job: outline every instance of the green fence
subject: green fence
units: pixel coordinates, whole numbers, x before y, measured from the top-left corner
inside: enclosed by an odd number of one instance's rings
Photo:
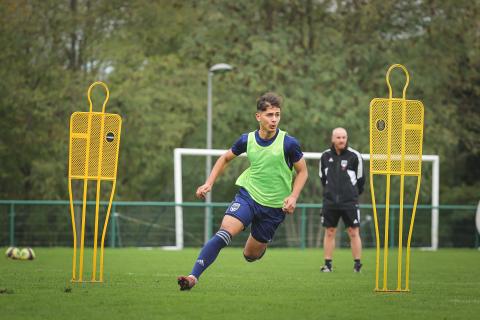
[[[0,200],[0,246],[72,246],[73,240],[69,201],[63,201]],[[142,247],[175,246],[175,202],[113,202],[112,212],[107,233],[107,246],[114,247],[137,246]],[[320,221],[321,204],[298,204],[294,215],[288,215],[276,234],[272,246],[283,247],[322,247],[323,231]],[[476,205],[440,205],[439,210],[439,247],[479,247],[479,237],[475,227],[475,217]],[[200,202],[188,202],[180,204],[183,208],[183,233],[185,246],[198,247],[203,245],[205,234],[204,208],[207,204]],[[416,247],[431,247],[431,205],[418,205],[412,244]],[[374,247],[375,241],[372,205],[361,205],[361,232],[364,247]],[[211,203],[212,217],[210,234],[217,228],[229,203]],[[398,239],[398,206],[390,206],[390,245],[395,246]],[[93,219],[95,202],[87,202],[86,245],[93,245]],[[348,236],[341,224],[337,233],[337,246],[349,246]],[[242,246],[249,233],[244,232],[234,239],[232,246]],[[100,211],[100,228],[103,227],[107,203],[102,201]],[[383,233],[384,206],[379,205],[379,230]],[[75,202],[78,230],[80,223],[81,202]],[[404,224],[410,220],[411,206],[405,206]]]

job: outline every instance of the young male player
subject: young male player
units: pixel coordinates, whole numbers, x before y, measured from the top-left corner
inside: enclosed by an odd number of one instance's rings
[[[226,211],[219,230],[203,247],[194,265],[190,275],[177,277],[180,290],[189,290],[197,283],[200,276],[214,261],[222,248],[230,243],[231,239],[251,224],[251,232],[246,242],[243,253],[246,261],[253,262],[263,257],[268,244],[272,239],[277,228],[285,220],[285,214],[292,214],[296,206],[296,202],[308,176],[307,167],[297,140],[278,128],[280,121],[282,98],[274,93],[266,93],[257,100],[257,106],[256,119],[259,124],[259,129],[242,135],[227,152],[218,159],[205,183],[196,190],[196,197],[203,198],[210,191],[217,178],[229,162],[242,153],[246,152],[251,166],[241,174],[236,183],[240,188],[234,200]],[[292,187],[293,171],[297,173]]]

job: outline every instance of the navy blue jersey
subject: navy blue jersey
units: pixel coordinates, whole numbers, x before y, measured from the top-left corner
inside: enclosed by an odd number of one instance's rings
[[[284,140],[284,154],[285,160],[290,169],[292,168],[294,163],[298,162],[303,156],[300,146],[299,142],[293,137],[286,134]],[[244,133],[233,145],[231,149],[233,153],[237,156],[247,151],[248,133]],[[258,130],[255,131],[255,135],[256,141],[259,145],[265,147],[271,145],[275,140],[279,133],[279,129],[277,127],[277,131],[274,137],[268,140],[262,139],[259,135]]]

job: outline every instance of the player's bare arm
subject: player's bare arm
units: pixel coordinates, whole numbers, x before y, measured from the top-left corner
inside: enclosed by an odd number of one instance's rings
[[[230,149],[221,156],[216,162],[210,174],[205,183],[197,188],[196,193],[196,198],[204,199],[206,194],[211,191],[213,185],[218,177],[224,170],[230,161],[234,159],[237,156]]]
[[[295,178],[291,194],[284,200],[283,211],[291,215],[294,211],[296,206],[296,202],[300,194],[300,193],[304,186],[308,177],[308,171],[305,159],[303,157],[293,165],[296,172],[296,178]]]

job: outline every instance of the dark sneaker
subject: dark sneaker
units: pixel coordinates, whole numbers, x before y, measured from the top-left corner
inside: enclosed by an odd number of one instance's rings
[[[323,272],[333,272],[333,267],[330,267],[326,265],[325,265],[321,267],[320,271]]]
[[[361,263],[357,263],[359,264],[354,264],[354,265],[353,269],[355,273],[359,273],[361,271],[362,265]]]
[[[197,281],[194,276],[179,276],[177,279],[181,291],[188,290],[189,290],[194,287]]]

